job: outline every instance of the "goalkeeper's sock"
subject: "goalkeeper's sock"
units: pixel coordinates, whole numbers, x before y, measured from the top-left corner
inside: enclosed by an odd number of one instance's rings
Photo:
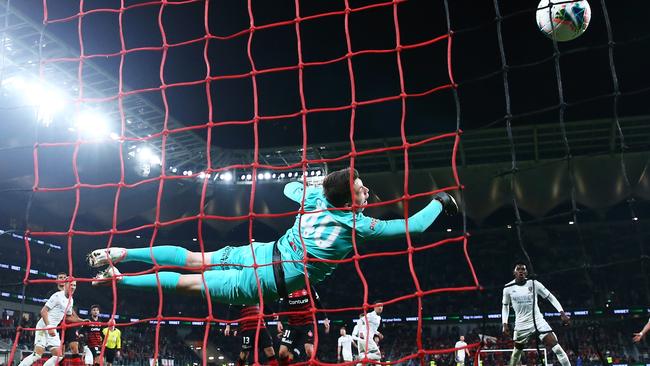
[[[186,266],[187,258],[190,252],[186,249],[181,247],[166,245],[163,246],[159,246],[142,248],[128,249],[127,250],[126,256],[123,261],[136,261],[154,264],[152,257],[153,257],[158,265]]]
[[[125,286],[141,288],[149,288],[154,289],[158,287],[158,282],[163,289],[175,290],[179,281],[181,275],[179,273],[171,272],[158,272],[158,279],[155,274],[150,274],[131,276],[124,276],[119,280],[120,285]]]

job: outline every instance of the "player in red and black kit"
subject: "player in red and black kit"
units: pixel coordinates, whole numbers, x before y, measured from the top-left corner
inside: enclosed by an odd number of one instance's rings
[[[83,330],[84,337],[86,345],[90,351],[93,357],[92,364],[97,365],[99,364],[102,345],[103,345],[103,341],[102,328],[100,324],[94,324],[92,325],[84,325]],[[92,305],[90,311],[90,321],[100,323],[99,316],[100,310],[99,305]],[[86,360],[85,364],[88,365],[90,360]]]
[[[237,366],[241,366],[245,365],[251,351],[254,347],[258,322],[258,316],[260,313],[260,309],[259,305],[250,305],[246,306],[230,305],[228,311],[227,319],[233,319],[232,314],[236,308],[240,307],[240,318],[249,318],[243,319],[239,322],[239,336],[241,337],[242,343]],[[266,327],[266,322],[262,320],[260,327],[258,344],[263,350],[267,358],[269,366],[278,366],[278,363],[273,346],[273,341]],[[228,324],[224,330],[224,335],[230,336],[230,324]],[[269,314],[273,312],[265,311]]]
[[[293,350],[298,348],[304,344],[305,356],[311,358],[313,351],[314,327],[311,310],[312,304],[307,289],[302,289],[289,294],[287,299],[280,299],[280,311],[287,311],[296,312],[287,316],[288,320],[288,327],[284,329],[282,322],[278,320],[277,329],[282,335],[281,345],[279,349],[279,360],[281,365],[286,365],[292,362],[294,357]],[[312,286],[311,291],[314,301],[313,305],[317,308],[322,308],[318,294]],[[325,333],[329,333],[329,320],[325,314],[324,324],[325,326]]]

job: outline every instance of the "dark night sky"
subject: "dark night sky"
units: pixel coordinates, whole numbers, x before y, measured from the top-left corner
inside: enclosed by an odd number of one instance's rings
[[[496,121],[495,126],[504,126],[505,103],[502,75],[498,73],[479,81],[475,79],[501,69],[493,1],[449,0],[452,29],[457,32],[453,39],[452,66],[461,102],[461,127],[465,130],[477,129]],[[538,1],[503,0],[498,2],[503,17],[502,31],[507,62],[514,67],[509,74],[512,113],[516,115],[558,104],[558,90],[553,59],[553,44],[537,30],[534,13]],[[591,0],[592,21],[586,33],[576,40],[560,44],[562,81],[566,100],[570,103],[612,93],[612,80],[608,56],[606,27],[601,1]],[[617,46],[614,51],[621,91],[625,93],[650,86],[650,77],[644,68],[649,62],[648,41],[624,43],[648,35],[644,18],[650,5],[643,1],[606,1]],[[305,68],[304,89],[307,109],[350,105],[350,84],[346,60],[329,65]],[[455,129],[456,109],[451,91],[445,90],[427,96],[407,99],[405,131],[407,135],[436,133]],[[400,94],[395,53],[355,56],[352,61],[358,101]],[[406,92],[417,93],[448,83],[446,55],[447,43],[443,41],[402,53]],[[402,45],[430,40],[447,32],[443,1],[410,0],[399,4],[398,13]],[[336,15],[302,22],[300,27],[303,58],[305,62],[328,60],[345,55],[344,15]],[[351,13],[349,25],[352,51],[393,48],[395,44],[392,5]],[[257,69],[297,65],[296,28],[291,24],[255,31],[251,51]],[[258,75],[259,113],[263,116],[286,114],[300,111],[298,72],[294,70]],[[253,115],[252,83],[250,77],[211,82],[214,121],[249,120]],[[357,108],[355,139],[399,137],[401,108],[399,100]],[[204,1],[180,5],[168,4],[161,16],[168,43],[177,43],[204,36]],[[120,50],[118,13],[89,13],[83,18],[82,29],[86,54],[109,53]],[[160,46],[162,42],[157,20],[160,6],[134,7],[123,14],[123,29],[127,49],[150,46]],[[208,52],[212,76],[246,73],[252,70],[246,52],[248,36],[244,35],[228,40],[211,40]],[[167,83],[201,80],[207,75],[203,56],[203,42],[169,49],[163,75]],[[202,124],[208,120],[205,84],[168,89],[170,113],[186,125]],[[124,67],[124,78],[130,90],[160,86],[159,69],[162,51],[143,51],[127,54]],[[209,1],[209,25],[212,35],[227,36],[247,29],[249,21],[246,1]],[[308,114],[308,143],[321,143],[348,140],[350,111]],[[299,145],[303,136],[299,117],[260,123],[261,146]],[[256,25],[264,25],[295,18],[295,2],[252,1],[252,10]],[[239,149],[252,146],[252,125],[216,128],[214,145]],[[611,98],[568,107],[566,120],[612,117],[612,102]],[[343,1],[301,1],[301,17],[345,9]],[[49,24],[45,29],[68,41],[78,52],[77,21]],[[647,114],[646,94],[621,97],[620,115]],[[77,2],[50,2],[48,7],[49,19],[68,17],[79,11]],[[514,124],[557,123],[558,111],[552,111],[514,120]],[[20,1],[15,6],[39,20],[43,17],[41,1]],[[85,10],[119,7],[119,1],[84,1]],[[117,77],[119,56],[94,60]],[[160,92],[149,92],[146,97],[161,105]],[[350,1],[351,9],[377,2]],[[126,6],[145,1],[125,1]],[[523,66],[543,60],[539,65]]]

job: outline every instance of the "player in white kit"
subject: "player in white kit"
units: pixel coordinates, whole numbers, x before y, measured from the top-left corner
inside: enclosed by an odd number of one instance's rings
[[[463,349],[458,349],[455,353],[455,357],[456,365],[459,366],[464,366],[465,362],[466,356],[469,357],[470,355],[469,350],[467,348]],[[456,343],[454,347],[455,348],[457,348],[467,347],[467,343],[465,341],[465,337],[461,335],[459,339]]]
[[[518,261],[515,265],[513,272],[515,279],[504,286],[502,306],[502,314],[503,332],[507,337],[510,333],[508,319],[511,304],[515,312],[515,325],[513,337],[515,344],[509,365],[514,366],[518,364],[525,345],[534,336],[538,336],[541,341],[555,353],[562,366],[570,366],[568,356],[558,343],[556,336],[540,311],[537,300],[537,295],[549,301],[561,315],[561,319],[565,324],[569,324],[569,319],[558,300],[538,281],[529,279],[526,264]]]
[[[375,335],[378,335],[381,340],[383,336],[378,330],[381,323],[381,317],[380,315],[383,311],[383,305],[380,303],[376,303],[372,312],[365,314],[365,317],[361,314],[357,324],[358,334],[357,338],[359,351],[359,358],[362,359],[366,357],[371,360],[377,361],[381,360],[381,353],[377,344],[374,340]]]
[[[352,346],[354,344],[356,348],[356,344],[353,341],[353,337],[347,334],[345,327],[341,327],[340,332],[340,336],[338,339],[337,356],[338,362],[349,362],[353,361]]]
[[[36,326],[34,345],[34,352],[30,355],[26,357],[20,362],[19,366],[30,366],[41,358],[45,350],[49,348],[52,355],[52,357],[45,362],[43,366],[54,366],[63,358],[59,334],[56,328],[61,322],[65,316],[67,322],[82,322],[87,320],[79,318],[73,311],[73,295],[76,288],[76,281],[65,282],[65,284],[62,291],[57,291],[49,298],[40,312],[41,316]]]
[[[354,356],[355,359],[359,359],[359,352],[360,352],[358,344],[360,340],[362,340],[359,336],[359,328],[360,320],[358,319],[355,323],[355,324],[352,331],[351,336],[356,349],[357,349],[357,353]],[[361,319],[364,315],[362,312],[359,316]]]

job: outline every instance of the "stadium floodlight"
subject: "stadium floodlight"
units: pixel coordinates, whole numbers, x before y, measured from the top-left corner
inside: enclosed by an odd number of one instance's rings
[[[251,174],[247,174],[246,177],[247,180],[251,180],[252,179],[252,175]]]
[[[46,126],[50,125],[54,118],[55,114],[62,110],[65,104],[64,98],[61,92],[53,88],[46,88],[40,85],[36,84],[33,93],[33,97],[37,98],[35,105],[38,106],[37,120]]]
[[[221,179],[225,181],[231,181],[233,177],[232,174],[233,173],[227,172],[221,174]]]
[[[269,172],[265,172],[263,176],[265,177],[263,178],[267,180],[271,179],[271,173]]]
[[[136,170],[138,171],[140,175],[144,177],[148,177],[151,172],[151,164],[144,162],[145,163],[141,163],[136,166]]]
[[[95,110],[87,109],[88,110],[83,110],[77,113],[74,120],[74,125],[79,132],[86,135],[97,138],[108,135],[108,122],[105,117],[101,112]]]
[[[28,105],[38,108],[37,115],[37,120],[46,126],[50,125],[56,113],[62,110],[65,105],[65,99],[62,93],[57,89],[43,84],[35,80],[26,80],[22,77],[17,75],[8,78],[2,81],[2,86],[21,94],[26,101]]]
[[[2,84],[3,87],[17,90],[21,90],[25,88],[27,83],[26,82],[23,78],[17,75],[3,79]]]
[[[258,173],[258,180],[266,179],[265,178],[263,173]]]
[[[206,177],[206,173],[202,171],[201,171],[198,176],[199,179],[204,179]]]
[[[323,173],[321,172],[323,171],[319,170],[317,172],[316,170],[316,175],[319,176]]]
[[[153,153],[151,149],[149,147],[145,146],[141,147],[136,150],[137,154],[137,158],[140,162],[144,163],[148,163],[152,165],[161,165],[161,161],[159,156]]]
[[[5,37],[1,40],[4,45],[6,50],[8,51],[12,51],[13,49],[13,43],[10,37],[6,36],[8,37]]]
[[[292,172],[289,172],[288,175],[289,178],[293,177],[292,176]]]
[[[280,176],[278,176],[282,179],[285,178],[285,173],[280,173]]]
[[[246,179],[246,175],[242,174],[240,178],[241,180],[245,180]]]
[[[112,140],[117,140],[119,139],[119,135],[117,133],[111,132],[109,136]]]
[[[151,149],[147,147],[144,147],[139,149],[137,157],[139,161],[150,163],[151,163],[153,159],[154,163],[156,160],[155,155],[151,150]]]
[[[276,177],[276,173],[273,173],[272,176],[273,179],[277,178]]]

